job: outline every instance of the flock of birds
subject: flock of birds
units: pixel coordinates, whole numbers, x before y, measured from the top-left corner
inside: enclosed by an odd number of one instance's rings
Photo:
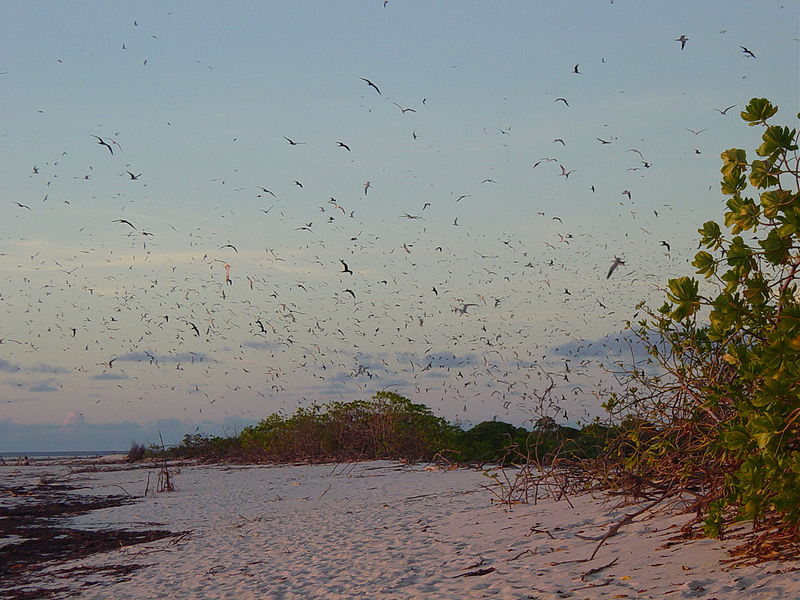
[[[63,255],[41,247],[16,264],[0,298],[4,314],[0,344],[2,370],[16,377],[19,395],[34,393],[33,379],[46,389],[75,394],[87,389],[85,402],[124,411],[119,403],[147,406],[155,417],[165,404],[180,408],[189,419],[233,414],[258,419],[273,411],[315,401],[362,398],[380,389],[391,389],[445,413],[454,405],[465,420],[557,410],[560,420],[576,421],[598,411],[592,382],[615,383],[613,362],[629,350],[629,340],[619,331],[644,296],[658,297],[667,272],[685,273],[687,260],[672,255],[673,239],[659,239],[676,224],[670,204],[640,209],[636,196],[659,165],[620,133],[590,137],[599,148],[616,148],[627,187],[609,191],[602,181],[589,182],[561,159],[571,140],[561,137],[542,143],[544,157],[530,157],[528,177],[563,178],[564,190],[579,203],[612,205],[620,235],[610,242],[602,228],[572,223],[553,200],[514,217],[527,223],[530,237],[511,229],[498,237],[480,223],[500,216],[488,205],[503,206],[502,180],[490,171],[457,189],[419,194],[416,181],[408,183],[414,197],[390,219],[374,208],[385,202],[392,178],[358,170],[360,148],[355,140],[331,139],[330,145],[360,177],[358,184],[323,195],[321,187],[302,178],[259,182],[256,173],[230,172],[205,183],[244,201],[170,223],[159,217],[158,185],[125,157],[132,152],[123,133],[86,132],[86,144],[97,146],[88,169],[67,173],[68,157],[56,156],[30,167],[31,195],[45,196],[42,201],[13,201],[16,225],[35,233],[35,219],[46,213],[57,221],[70,211],[85,211],[87,239]],[[384,102],[395,106],[410,150],[424,143],[424,132],[414,120],[435,109],[436,99],[424,97],[414,107],[385,96],[387,84],[373,75],[352,78],[352,95],[369,120]],[[125,186],[105,206],[66,192],[65,180],[87,186],[98,178]],[[511,126],[484,131],[492,152],[514,137]],[[282,136],[285,152],[301,152],[315,142],[288,132]],[[586,69],[579,64],[565,66],[565,76],[582,76]],[[116,218],[97,221],[116,199]],[[683,34],[674,40],[685,50],[690,39]],[[552,99],[570,111],[570,98]],[[735,104],[716,110],[724,118]],[[742,53],[755,60],[755,54],[742,45]],[[705,129],[688,130],[694,139]]]

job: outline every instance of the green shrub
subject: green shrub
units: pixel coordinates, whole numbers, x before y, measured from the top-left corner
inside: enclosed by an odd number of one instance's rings
[[[629,423],[615,448],[625,467],[676,487],[691,485],[702,492],[702,508],[706,508],[706,533],[720,536],[727,511],[734,510],[738,519],[754,520],[756,526],[769,515],[776,515],[784,528],[800,525],[800,298],[797,284],[800,261],[800,207],[797,130],[768,123],[778,109],[766,99],[753,98],[741,114],[746,123],[764,129],[756,160],[748,161],[745,150],[734,148],[722,152],[722,193],[727,197],[724,223],[729,235],[713,220],[699,228],[701,247],[692,264],[712,293],[702,292],[699,279],[683,277],[668,281],[667,300],[657,312],[643,307],[650,318],[631,326],[650,350],[650,366],[631,370],[627,392],[610,398],[606,405],[612,411],[631,411],[640,421]],[[745,196],[749,185],[756,197]]]

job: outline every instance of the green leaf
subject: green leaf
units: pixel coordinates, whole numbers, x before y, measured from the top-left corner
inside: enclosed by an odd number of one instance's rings
[[[775,115],[778,111],[778,107],[773,105],[770,101],[764,98],[753,98],[740,114],[741,118],[751,126],[762,124],[766,124],[767,119]]]
[[[789,151],[797,150],[799,146],[795,143],[796,137],[796,130],[791,130],[787,127],[769,126],[765,131],[762,137],[763,142],[756,151],[759,156],[770,157],[770,160],[774,160],[781,153]]]
[[[742,174],[737,175],[729,174],[724,176],[721,182],[721,192],[726,195],[734,195],[738,194],[746,188],[747,184],[747,178]]]
[[[701,251],[696,254],[695,259],[691,264],[697,269],[697,273],[702,275],[706,278],[711,277],[715,272],[716,268],[716,264],[712,255],[706,251]]]
[[[679,321],[686,319],[697,311],[700,306],[698,291],[698,281],[693,278],[687,277],[668,280],[668,287],[667,298],[677,307],[670,313],[670,317]]]
[[[746,154],[744,150],[735,148],[731,148],[721,153],[720,157],[722,158],[723,164],[721,171],[724,177],[731,177],[738,178],[747,166]]]
[[[722,239],[721,230],[718,224],[713,221],[707,221],[699,231],[697,232],[701,234],[701,244],[708,248],[718,249],[721,245]]]
[[[793,195],[790,191],[786,190],[777,189],[764,192],[760,195],[761,204],[764,217],[768,219],[774,219],[780,210],[789,206],[793,203],[800,203],[799,196]]]
[[[782,237],[777,229],[772,229],[765,240],[759,240],[759,244],[764,250],[764,256],[771,264],[784,264],[789,261],[790,251],[793,245],[791,237]]]
[[[756,187],[761,189],[773,186],[778,185],[780,170],[775,168],[771,162],[755,160],[752,164],[749,179],[750,183]]]
[[[729,265],[735,267],[739,266],[741,267],[752,268],[755,266],[753,258],[753,250],[745,244],[743,238],[739,236],[733,237],[733,239],[729,248],[728,248],[726,260]]]
[[[730,210],[725,213],[725,225],[731,228],[733,234],[737,234],[743,231],[757,228],[760,214],[760,210],[753,199],[734,196],[725,203]]]
[[[736,451],[742,450],[746,448],[750,440],[750,435],[741,427],[734,428],[724,433],[721,438],[720,442],[725,449]]]

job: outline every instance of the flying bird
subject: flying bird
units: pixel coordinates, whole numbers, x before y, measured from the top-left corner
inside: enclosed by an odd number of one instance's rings
[[[621,265],[625,265],[625,261],[621,260],[619,257],[615,257],[614,261],[611,266],[607,274],[607,280],[611,276],[616,269]]]
[[[32,209],[27,205],[14,201],[14,205],[15,203],[18,207],[27,209],[30,211],[32,211]]]
[[[348,266],[345,262],[344,260],[339,259],[339,262],[342,264],[343,268],[342,273],[346,273],[353,274],[353,272]]]
[[[366,78],[361,77],[360,79],[368,84],[368,86],[372,87],[380,96],[382,94],[381,93],[379,89],[373,82]]]
[[[112,221],[113,222],[126,224],[128,225],[135,230],[137,230],[137,229],[130,221],[123,219],[117,219]]]
[[[265,193],[267,193],[273,196],[273,197],[277,197],[276,196],[273,192],[266,188],[262,186],[256,186],[260,189]]]
[[[668,252],[671,250],[670,245],[667,241],[660,241],[660,245],[666,247]]]
[[[221,246],[220,245],[220,249],[229,248],[233,249],[238,255],[238,251],[236,247],[231,244],[226,244]]]
[[[340,141],[337,141],[337,146],[346,149],[348,152],[351,151],[350,147],[346,144]]]
[[[554,99],[554,102],[562,101],[565,105],[569,107],[570,106],[568,102],[565,98],[561,97]]]
[[[392,103],[399,108],[404,115],[407,112],[416,112],[416,110],[412,108],[405,108],[396,102]]]
[[[721,110],[722,109],[713,108],[722,115],[726,115],[727,111],[736,106],[736,104],[732,105],[731,105]]]
[[[756,56],[752,51],[747,48],[743,46],[739,46],[744,54],[748,57],[756,58]]]
[[[298,142],[291,139],[285,136],[283,136],[286,141],[292,146],[297,145],[305,144],[305,142]]]
[[[109,143],[107,142],[102,138],[93,134],[90,134],[98,140],[97,143],[102,146],[106,147],[113,156],[113,149]]]
[[[138,180],[140,176],[141,178],[142,173],[137,174],[139,175],[133,173],[130,171],[126,171],[129,176],[131,180]]]
[[[579,70],[579,64],[576,64],[574,67],[572,72],[576,74],[581,74],[581,72]]]
[[[367,181],[364,185],[364,194],[365,196],[368,194],[368,190],[372,187],[372,185],[371,181]]]
[[[680,37],[675,39],[674,41],[677,41],[681,43],[681,50],[683,50],[687,41],[690,39],[686,37],[683,33]]]
[[[561,173],[560,176],[564,176],[566,180],[572,172],[575,172],[575,169],[567,171],[563,165],[559,165],[561,169]]]

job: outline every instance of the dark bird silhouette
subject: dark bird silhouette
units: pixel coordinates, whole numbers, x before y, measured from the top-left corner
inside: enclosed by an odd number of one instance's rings
[[[569,107],[570,106],[568,102],[565,98],[561,97],[554,99],[554,102],[562,101],[565,105]]]
[[[683,50],[687,41],[690,39],[686,37],[683,33],[680,37],[675,39],[674,41],[677,41],[681,43],[681,50]]]
[[[726,115],[727,111],[736,106],[736,104],[732,105],[731,105],[721,110],[722,109],[713,108],[722,115]]]
[[[740,46],[740,47],[742,51],[747,57],[756,58],[756,56],[752,51],[747,48],[743,46]]]
[[[129,171],[126,171],[129,176],[131,180],[138,180],[140,176],[141,178],[142,173],[136,174],[133,173]]]
[[[619,257],[615,257],[614,261],[611,266],[607,274],[607,279],[610,278],[610,277],[617,268],[617,267],[621,265],[625,265],[625,261],[621,260]]]
[[[368,86],[372,87],[380,96],[382,94],[381,93],[379,89],[373,82],[366,78],[361,77],[360,79],[368,84]]]
[[[346,273],[353,274],[353,272],[348,266],[345,262],[344,260],[339,259],[339,262],[342,264],[343,268],[342,273]]]
[[[664,241],[660,241],[660,245],[666,247],[668,252],[671,251],[670,245],[668,242]]]
[[[285,136],[283,136],[286,141],[291,145],[293,146],[296,145],[301,145],[306,143],[304,142],[298,142],[291,139]]]
[[[126,224],[128,225],[135,230],[137,230],[137,229],[130,221],[123,219],[117,219],[112,221],[113,222]]]
[[[404,115],[407,112],[416,112],[416,110],[412,108],[405,108],[403,107],[399,104],[395,102],[392,103],[399,108]]]
[[[102,146],[106,147],[113,156],[113,149],[111,145],[102,138],[93,134],[90,134],[98,140],[97,143]]]
[[[348,152],[351,151],[350,147],[346,144],[340,141],[336,141],[338,147],[340,147],[345,148]]]
[[[220,245],[220,249],[229,248],[233,249],[238,255],[238,251],[236,247],[231,244],[226,244],[221,246]]]
[[[707,128],[706,128],[699,130],[694,130],[687,128],[686,130],[690,132],[695,135],[698,135],[703,132],[707,130]]]
[[[277,197],[276,196],[273,192],[266,188],[262,186],[256,186],[260,189],[265,193],[267,193],[273,196],[273,197]]]
[[[579,64],[576,64],[574,67],[572,72],[576,74],[581,74],[581,72],[579,70]]]
[[[14,205],[15,203],[18,207],[27,209],[30,211],[32,211],[31,207],[30,207],[27,205],[14,201]]]
[[[343,293],[348,293],[352,296],[355,301],[356,297],[356,296],[353,290],[349,289],[345,289]]]

